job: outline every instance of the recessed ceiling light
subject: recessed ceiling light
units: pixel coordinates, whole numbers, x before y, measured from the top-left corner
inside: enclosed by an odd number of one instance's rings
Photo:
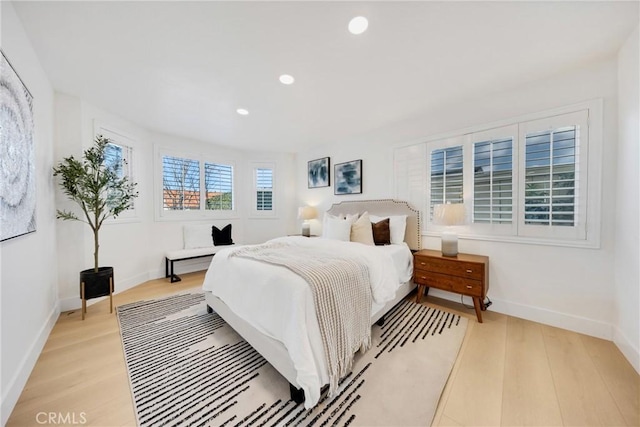
[[[243,115],[248,115],[249,113],[249,111],[243,108],[239,108],[236,110],[238,114]]]
[[[295,80],[293,76],[286,74],[284,74],[280,76],[279,79],[282,84],[288,85],[293,84]]]
[[[352,19],[349,23],[348,28],[351,33],[357,35],[361,34],[367,30],[368,26],[368,21],[364,16],[359,16]]]

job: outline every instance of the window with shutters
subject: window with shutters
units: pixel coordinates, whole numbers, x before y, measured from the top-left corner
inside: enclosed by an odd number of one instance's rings
[[[252,163],[253,178],[253,182],[252,213],[253,216],[264,217],[275,216],[274,194],[275,180],[275,164],[271,163]]]
[[[217,162],[194,155],[174,153],[157,149],[157,156],[160,164],[159,173],[162,182],[161,195],[161,209],[158,216],[166,218],[177,218],[205,216],[228,217],[229,213],[235,212],[234,177],[234,165],[230,162]]]
[[[453,147],[437,149],[431,152],[430,185],[430,217],[433,218],[433,209],[436,204],[453,203],[463,203],[463,146],[455,146]]]
[[[206,195],[206,210],[228,211],[233,210],[234,206],[233,189],[233,167],[230,165],[204,162],[204,168]]]
[[[589,188],[588,182],[598,183],[601,175],[600,153],[602,149],[602,101],[592,101],[575,106],[531,115],[510,124],[495,126],[487,125],[486,130],[472,130],[458,136],[453,136],[425,143],[424,174],[414,167],[415,160],[408,153],[417,151],[410,147],[397,148],[395,156],[396,169],[404,164],[414,172],[396,174],[404,182],[395,182],[401,194],[412,195],[415,204],[422,204],[427,212],[424,233],[438,235],[443,229],[433,223],[433,206],[443,203],[465,203],[467,223],[459,233],[463,237],[593,247],[599,244],[599,210],[600,190],[597,184]],[[587,234],[587,225],[591,221],[597,225]],[[422,191],[415,177],[424,177]]]

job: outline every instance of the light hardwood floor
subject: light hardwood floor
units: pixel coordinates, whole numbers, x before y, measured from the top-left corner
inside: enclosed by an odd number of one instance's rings
[[[430,297],[423,299],[423,303],[457,312],[469,318],[469,328],[458,358],[440,401],[433,424],[437,426],[513,426],[522,425],[541,426],[570,425],[574,426],[617,425],[640,426],[640,378],[613,343],[560,329],[488,311],[483,314],[484,324],[477,324],[473,309],[467,310],[459,304]],[[108,300],[89,306],[86,321],[81,320],[80,311],[62,313],[49,337],[44,349],[8,422],[8,426],[38,426],[38,413],[75,414],[75,421],[86,421],[86,425],[119,426],[134,426],[135,419],[116,317],[110,313]],[[153,280],[114,296],[114,306],[166,295],[200,287],[204,273],[184,274],[182,282],[171,284],[165,279]]]

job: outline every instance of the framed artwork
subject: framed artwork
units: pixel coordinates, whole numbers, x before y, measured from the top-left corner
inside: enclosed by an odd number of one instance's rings
[[[362,160],[355,160],[347,162],[336,164],[334,174],[334,195],[357,194],[362,194]]]
[[[36,202],[34,146],[33,97],[5,56],[1,51],[0,68],[0,129],[2,129],[2,142],[0,149],[0,241],[6,240],[36,231]]]
[[[308,162],[308,188],[315,188],[326,187],[330,186],[330,160],[329,156],[324,158],[317,159]]]

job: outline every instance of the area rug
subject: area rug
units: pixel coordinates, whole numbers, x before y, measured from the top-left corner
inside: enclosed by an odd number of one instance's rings
[[[290,400],[289,383],[273,368],[216,313],[208,314],[203,294],[198,292],[120,306],[117,311],[136,415],[139,426],[303,426],[356,425],[369,426],[414,426],[431,424],[439,399],[455,361],[467,328],[467,319],[450,313],[416,304],[409,300],[402,301],[387,315],[384,326],[373,326],[373,346],[367,353],[357,355],[351,374],[342,380],[337,395],[331,398],[324,394],[316,407],[310,410]]]

